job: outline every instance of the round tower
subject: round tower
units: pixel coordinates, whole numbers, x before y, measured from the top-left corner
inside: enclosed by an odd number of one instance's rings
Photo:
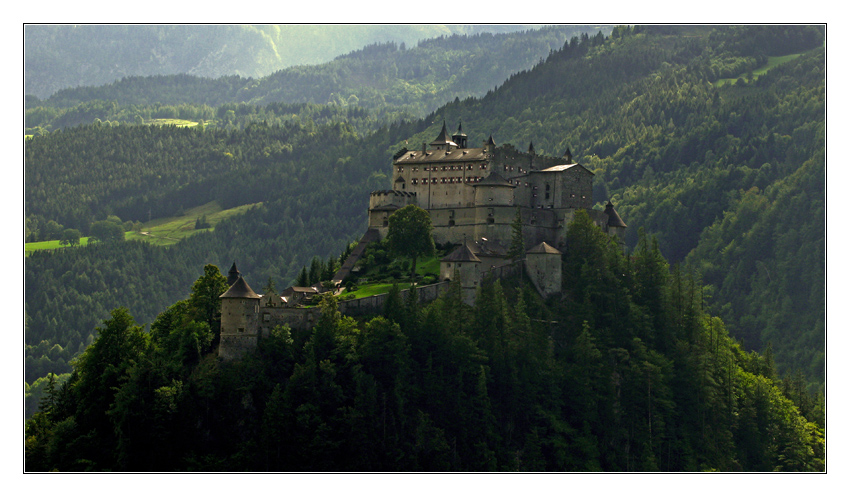
[[[218,356],[225,360],[237,359],[257,347],[259,328],[259,310],[260,296],[253,291],[240,274],[233,285],[224,293],[220,296],[221,302],[221,330]]]
[[[460,280],[463,301],[471,306],[474,302],[475,296],[479,281],[481,260],[475,255],[465,240],[464,243],[440,261],[440,276],[441,280],[452,280],[457,276]]]

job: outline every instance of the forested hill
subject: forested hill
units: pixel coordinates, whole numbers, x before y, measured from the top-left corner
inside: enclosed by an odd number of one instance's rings
[[[381,125],[361,106],[281,105],[220,107],[223,126],[204,130],[97,124],[39,136],[27,142],[27,210],[34,213],[31,234],[67,213],[80,213],[61,224],[87,223],[121,211],[123,219],[145,219],[150,208],[176,209],[222,199],[226,204],[264,201],[263,207],[222,224],[212,233],[193,237],[168,249],[99,245],[31,257],[26,264],[28,371],[45,372],[60,366],[83,345],[110,309],[125,305],[137,320],[146,323],[185,294],[205,263],[226,267],[235,259],[250,282],[260,285],[270,277],[285,287],[312,256],[336,256],[364,231],[368,191],[386,187],[392,154],[406,143],[430,142],[445,119],[452,125],[460,120],[473,145],[492,135],[496,141],[525,149],[532,140],[537,152],[560,156],[567,147],[594,175],[596,201],[611,198],[628,226],[628,246],[636,246],[639,227],[658,239],[661,252],[673,263],[685,262],[703,276],[698,289],[746,350],[765,350],[769,341],[780,376],[799,370],[815,389],[824,380],[824,61],[822,29],[803,26],[740,27],[616,28],[608,39],[576,36],[533,68],[516,75],[481,98],[458,99],[421,120]],[[150,180],[138,182],[140,166]]]
[[[177,74],[188,74],[212,78],[228,75],[258,78],[289,66],[321,63],[369,44],[390,42],[403,43],[413,47],[418,40],[456,34],[497,33],[530,29],[534,27],[518,25],[421,25],[121,25],[26,25],[24,31],[26,92],[42,99],[61,89],[110,83],[123,77]]]
[[[503,82],[512,74],[531,67],[574,36],[610,32],[610,28],[587,26],[549,26],[534,30],[499,34],[486,33],[455,35],[424,40],[409,46],[392,42],[369,45],[321,65],[302,65],[281,70],[260,79],[226,75],[215,79],[186,74],[125,77],[101,86],[89,86],[63,89],[44,100],[28,97],[26,127],[53,130],[77,124],[88,124],[96,118],[102,121],[132,122],[136,114],[144,117],[202,119],[209,121],[215,117],[185,106],[219,106],[223,104],[312,103],[369,108],[386,113],[421,117],[454,98],[482,95]]]

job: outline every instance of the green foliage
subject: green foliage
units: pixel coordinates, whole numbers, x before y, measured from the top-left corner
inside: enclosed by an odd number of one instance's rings
[[[432,230],[430,216],[427,211],[414,205],[407,205],[393,213],[389,218],[389,225],[387,237],[388,248],[393,255],[412,258],[411,269],[411,282],[415,279],[416,262],[418,258],[432,256],[435,250],[433,238],[431,234]]]
[[[719,318],[707,315],[696,282],[676,267],[671,271],[655,245],[644,238],[632,264],[620,250],[607,250],[607,237],[585,217],[577,216],[568,228],[573,257],[564,260],[572,279],[564,284],[565,298],[545,303],[520,279],[484,284],[472,308],[463,304],[457,284],[432,304],[420,308],[414,290],[405,302],[394,289],[382,316],[356,321],[339,313],[335,297],[323,299],[320,319],[312,330],[296,333],[279,326],[260,339],[258,350],[239,361],[219,362],[210,346],[212,334],[189,300],[175,303],[156,318],[147,336],[123,308],[114,311],[61,387],[47,378],[39,411],[26,422],[26,470],[226,471],[824,471],[823,401],[808,397],[802,379],[773,380],[770,357],[742,351]],[[617,272],[609,274],[587,270],[594,253]],[[195,287],[221,276],[209,265]],[[590,314],[593,321],[575,319]]]
[[[73,247],[79,245],[81,236],[80,231],[72,228],[67,229],[63,230],[60,240],[60,244],[64,246],[69,246]]]

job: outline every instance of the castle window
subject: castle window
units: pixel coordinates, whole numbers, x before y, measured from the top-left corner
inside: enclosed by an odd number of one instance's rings
[[[451,227],[455,226],[455,221],[454,219],[450,219],[448,223],[448,226]]]
[[[268,313],[264,313],[263,318],[263,319],[265,322],[269,322],[270,320],[270,314]]]
[[[403,172],[403,167],[398,167],[398,172],[401,172],[399,173]]]
[[[416,178],[412,178],[412,184],[415,185],[417,184],[417,180]]]
[[[570,194],[570,198],[575,198],[575,194]]]
[[[245,329],[246,328],[240,328],[242,327],[238,328],[238,332],[240,333],[244,333]]]
[[[473,166],[472,168],[472,164],[468,164],[467,166],[467,170],[472,170]]]
[[[584,195],[582,195],[581,198],[584,199],[587,197]]]

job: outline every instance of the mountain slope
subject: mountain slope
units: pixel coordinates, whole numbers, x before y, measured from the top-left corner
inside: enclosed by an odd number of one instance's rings
[[[180,73],[213,78],[228,75],[256,78],[293,65],[317,64],[372,43],[395,42],[413,46],[418,40],[453,34],[498,33],[532,28],[520,25],[495,26],[477,25],[260,25],[27,25],[24,32],[26,92],[42,99],[61,89],[110,83],[123,77],[176,74]]]

